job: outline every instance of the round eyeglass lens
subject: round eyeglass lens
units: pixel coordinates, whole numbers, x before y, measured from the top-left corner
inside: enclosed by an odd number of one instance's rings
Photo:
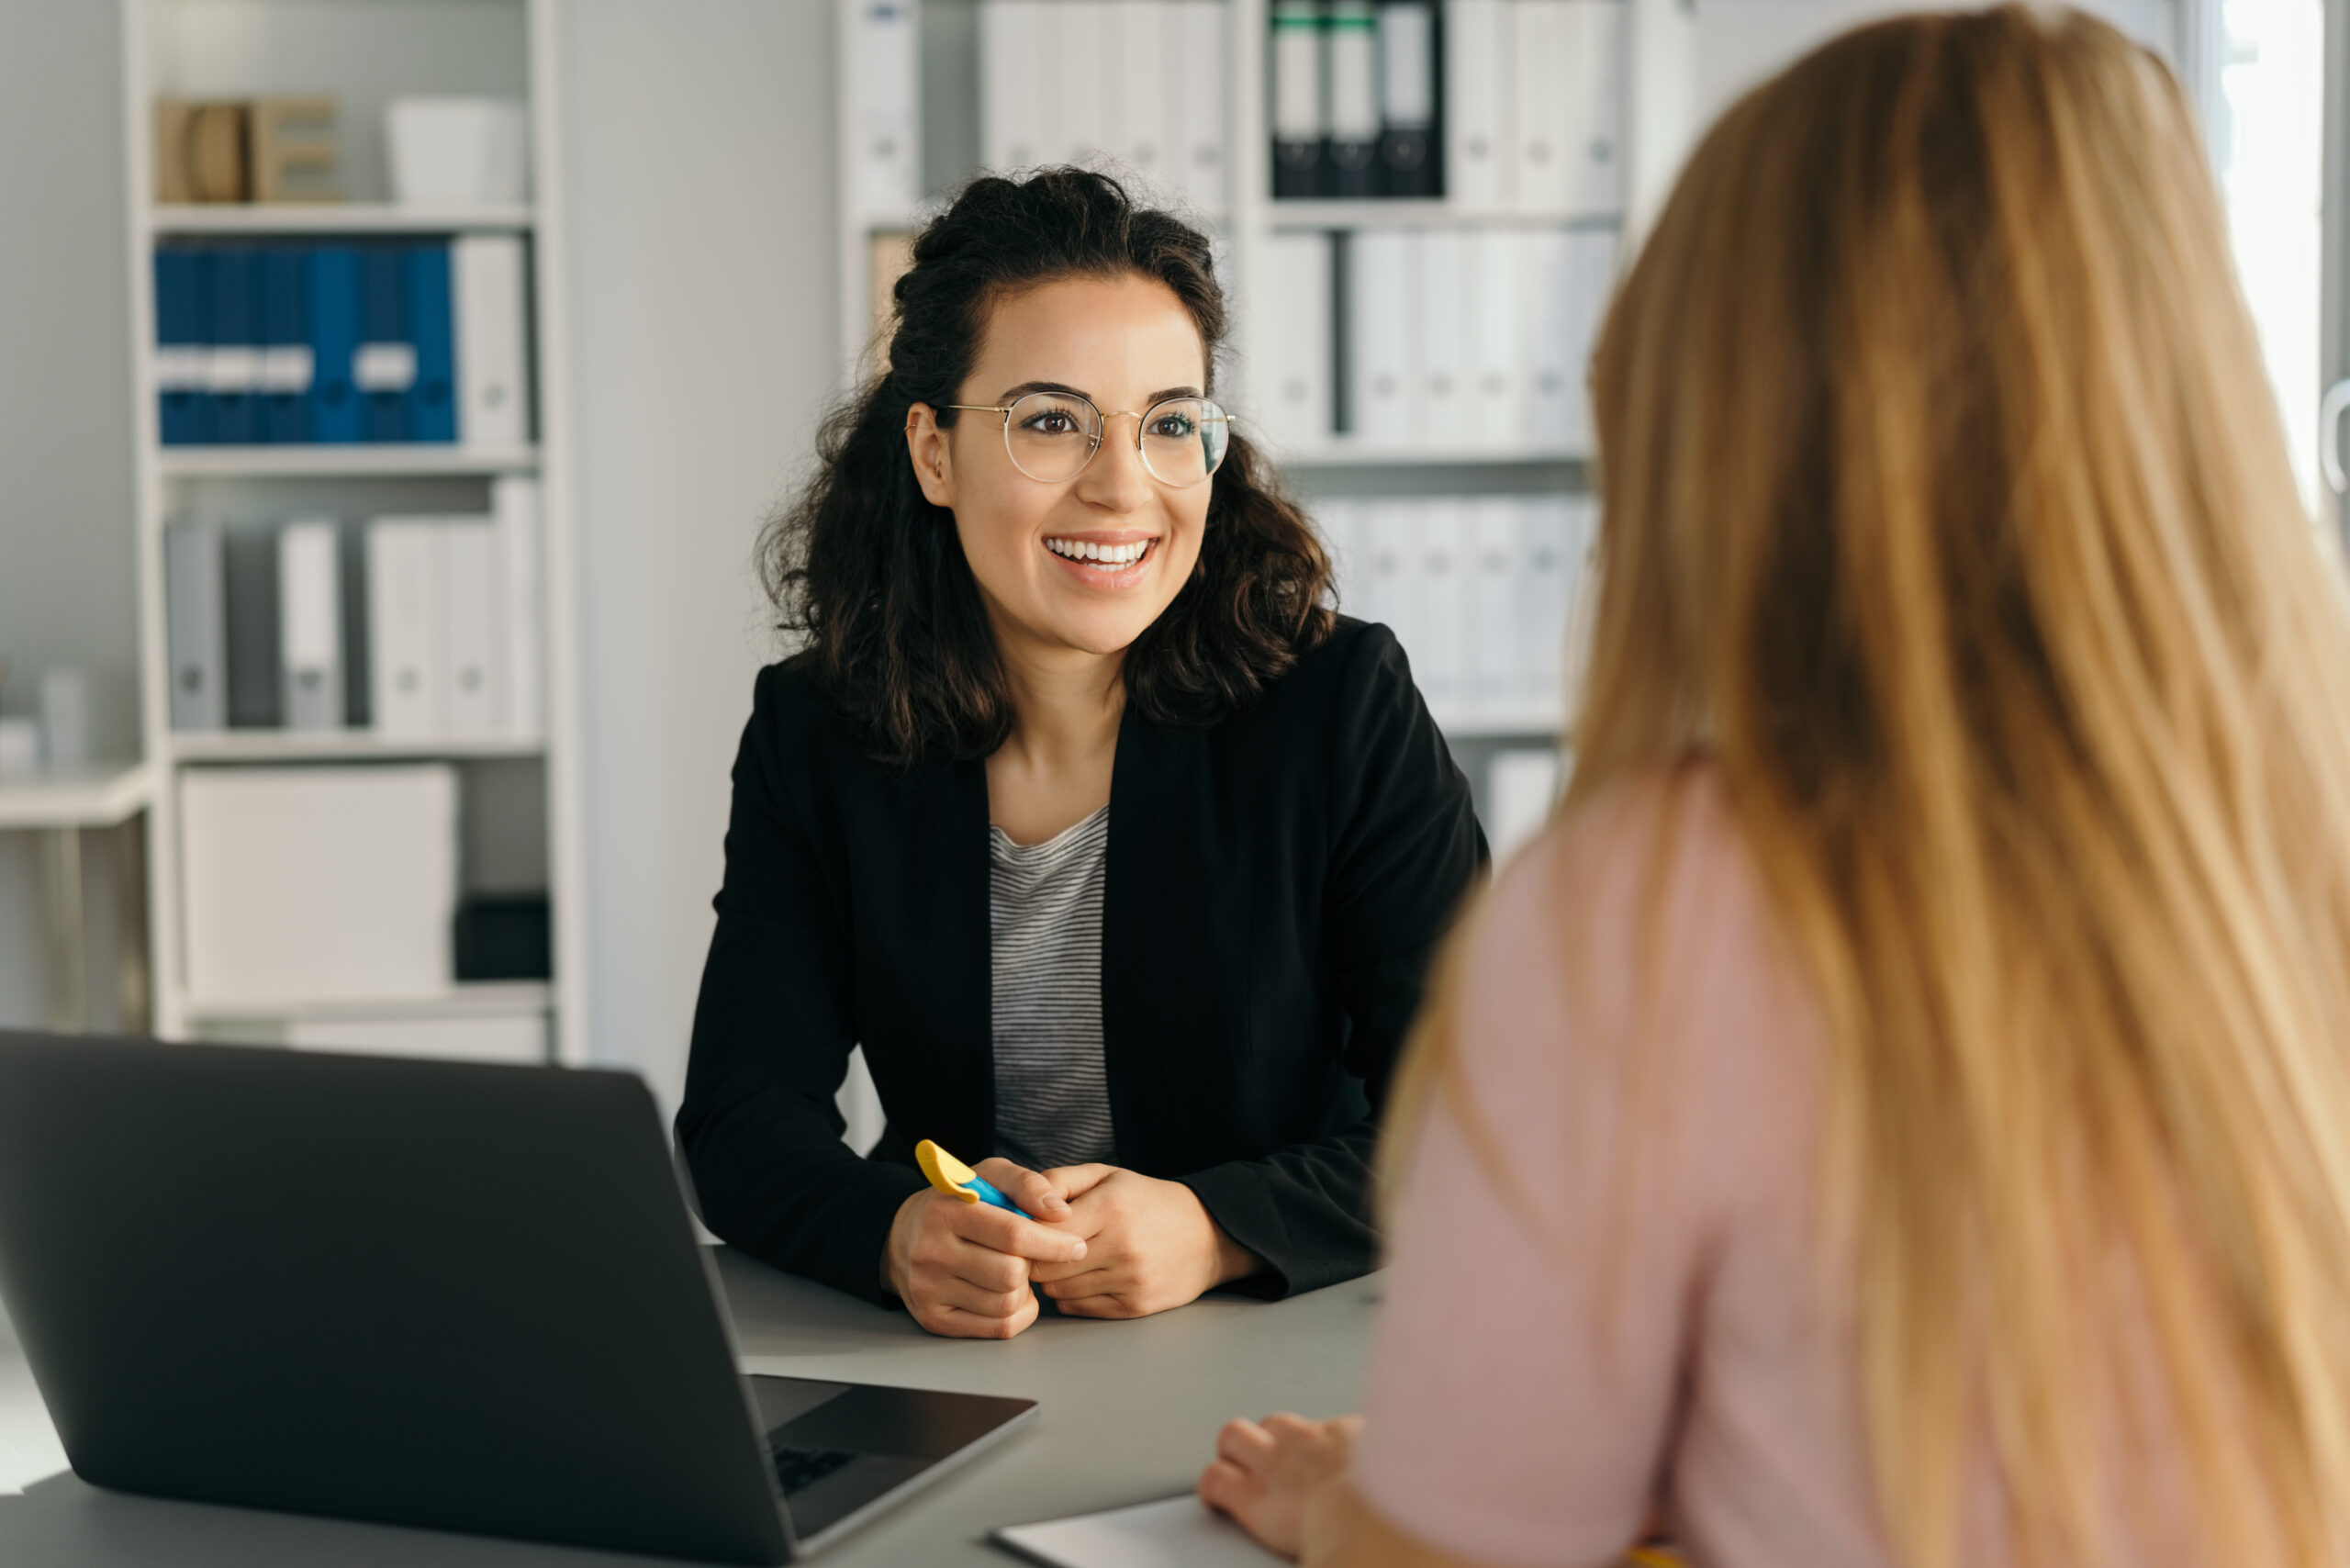
[[[1010,457],[1023,474],[1041,482],[1057,483],[1074,477],[1091,459],[1102,438],[1102,417],[1089,399],[1068,394],[1037,391],[1021,397],[1013,405],[1004,428]]]
[[[1206,480],[1222,464],[1229,440],[1228,417],[1219,406],[1209,399],[1186,398],[1161,401],[1147,411],[1141,422],[1140,444],[1145,464],[1153,475],[1169,487],[1187,487]]]

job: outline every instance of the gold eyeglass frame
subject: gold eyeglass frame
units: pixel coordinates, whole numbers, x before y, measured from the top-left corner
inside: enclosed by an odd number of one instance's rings
[[[1067,483],[1083,474],[1106,441],[1109,420],[1130,416],[1137,420],[1136,442],[1136,454],[1154,481],[1171,489],[1188,489],[1211,480],[1221,466],[1229,447],[1230,413],[1209,398],[1184,396],[1163,398],[1139,412],[1131,410],[1105,411],[1082,393],[1027,392],[1012,405],[937,405],[941,409],[993,412],[1002,416],[1002,430],[1005,451],[1015,470],[1034,482],[1053,484]],[[1031,397],[1052,397],[1083,401],[1096,413],[1101,433],[1091,437],[1088,456],[1069,475],[1058,480],[1041,480],[1021,466],[1010,445],[1009,417],[1020,401]],[[1225,448],[1217,454],[1215,465],[1199,479],[1183,485],[1163,478],[1151,465],[1143,444],[1147,418],[1158,409],[1177,402],[1198,402],[1215,409],[1228,430]]]

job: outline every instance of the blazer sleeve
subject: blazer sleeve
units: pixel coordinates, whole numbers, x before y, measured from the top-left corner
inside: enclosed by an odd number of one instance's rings
[[[1379,1239],[1371,1223],[1373,1153],[1389,1088],[1438,946],[1483,872],[1489,857],[1469,787],[1412,679],[1404,653],[1386,627],[1372,624],[1352,650],[1330,731],[1331,845],[1324,897],[1325,978],[1347,1020],[1343,1064],[1364,1086],[1370,1113],[1328,1137],[1278,1149],[1264,1158],[1224,1163],[1183,1178],[1224,1232],[1265,1261],[1269,1271],[1235,1288],[1276,1296],[1356,1278],[1374,1266]]]
[[[806,755],[788,735],[787,710],[806,701],[781,667],[765,671],[736,761],[718,918],[694,1015],[687,1083],[676,1127],[704,1221],[717,1235],[775,1266],[878,1303],[890,1301],[878,1277],[882,1253],[896,1210],[924,1183],[912,1170],[861,1158],[846,1145],[836,1099],[856,1039],[849,993],[847,894],[823,863],[807,818],[805,774],[794,790],[781,758]]]

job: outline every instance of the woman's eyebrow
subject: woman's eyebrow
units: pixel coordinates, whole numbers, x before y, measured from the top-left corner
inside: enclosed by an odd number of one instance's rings
[[[1048,381],[1027,381],[1007,388],[999,395],[1003,402],[1009,403],[1023,396],[1034,393],[1052,393],[1091,398],[1091,395],[1067,384]]]
[[[1028,381],[1007,388],[1000,394],[1002,400],[1007,404],[1023,396],[1034,393],[1049,393],[1084,398],[1099,405],[1099,401],[1090,394],[1067,384],[1046,381]],[[1187,385],[1151,392],[1145,399],[1145,408],[1169,398],[1203,397],[1198,388]]]

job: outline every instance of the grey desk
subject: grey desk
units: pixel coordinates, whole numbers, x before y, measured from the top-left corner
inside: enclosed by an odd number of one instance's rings
[[[1046,1319],[1009,1344],[931,1338],[908,1320],[722,1252],[722,1269],[746,1370],[1037,1397],[1043,1407],[1026,1429],[815,1560],[833,1568],[1011,1566],[1015,1560],[981,1543],[990,1528],[1158,1497],[1187,1488],[1210,1455],[1214,1430],[1229,1417],[1284,1408],[1322,1416],[1353,1408],[1377,1291],[1365,1280],[1274,1305],[1214,1297],[1138,1323]],[[0,1563],[73,1568],[230,1568],[329,1563],[346,1568],[615,1568],[632,1560],[602,1554],[125,1496],[92,1489],[68,1473],[0,1499]]]

